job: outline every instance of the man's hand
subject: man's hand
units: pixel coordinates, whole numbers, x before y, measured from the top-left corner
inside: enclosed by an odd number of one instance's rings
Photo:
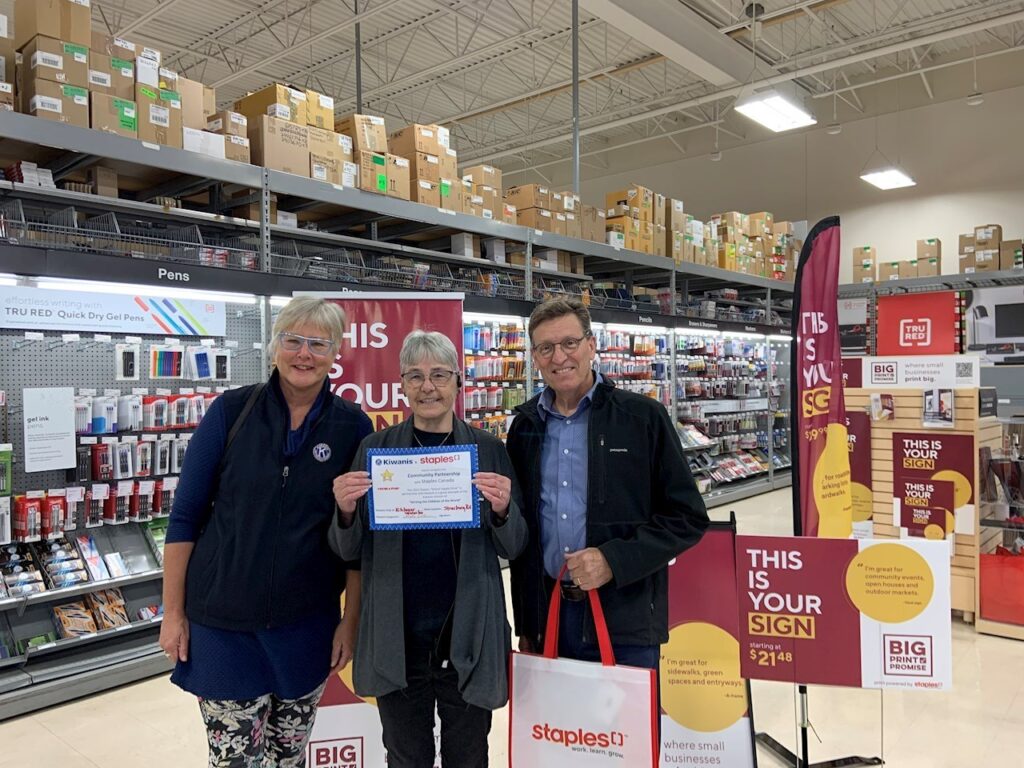
[[[587,548],[579,551],[565,554],[565,558],[573,583],[583,590],[591,590],[600,588],[612,580],[613,576],[612,570],[602,552],[596,548]]]
[[[333,482],[333,492],[336,503],[347,525],[351,523],[356,507],[357,501],[367,493],[372,485],[369,474],[364,471],[353,471],[336,477]]]

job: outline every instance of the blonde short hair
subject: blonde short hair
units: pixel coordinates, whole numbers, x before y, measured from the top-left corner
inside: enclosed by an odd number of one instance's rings
[[[299,296],[292,299],[281,310],[274,324],[270,351],[272,359],[277,354],[279,333],[287,332],[306,324],[310,324],[322,329],[334,343],[340,347],[345,331],[346,317],[343,309],[336,302],[313,296]]]
[[[400,369],[404,372],[421,361],[427,360],[447,365],[457,373],[461,372],[457,351],[453,342],[446,336],[438,331],[430,332],[419,330],[414,330],[405,337],[399,356]]]

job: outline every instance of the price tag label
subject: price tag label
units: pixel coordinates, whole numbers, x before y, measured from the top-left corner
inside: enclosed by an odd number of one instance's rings
[[[212,347],[216,346],[216,340],[211,338],[201,339],[201,346],[208,347]]]
[[[112,337],[107,334],[94,334],[93,339],[98,342],[112,342]]]
[[[92,484],[92,498],[95,500],[106,500],[109,496],[111,488],[106,484]]]
[[[85,492],[85,488],[77,486],[65,489],[65,495],[68,502],[73,503],[79,503],[84,500]]]
[[[225,340],[225,347],[229,349],[237,349],[239,345],[237,340]]]
[[[23,337],[27,340],[40,340],[44,339],[44,335],[42,332],[32,331],[26,331]]]
[[[129,344],[142,344],[142,338],[137,336],[125,336],[125,342]]]
[[[62,335],[62,339],[64,343],[70,343],[77,342],[81,340],[80,334],[74,333],[66,333]]]

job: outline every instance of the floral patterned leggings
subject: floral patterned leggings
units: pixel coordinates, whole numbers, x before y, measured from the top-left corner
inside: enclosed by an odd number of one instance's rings
[[[303,768],[306,764],[306,750],[318,704],[327,682],[299,699],[284,700],[272,695],[267,695],[251,700],[223,700],[199,699],[199,705],[206,726],[209,746],[209,768]]]

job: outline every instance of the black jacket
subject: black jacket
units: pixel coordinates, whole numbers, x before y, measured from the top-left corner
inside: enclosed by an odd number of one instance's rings
[[[676,432],[664,406],[650,398],[616,389],[604,381],[597,386],[590,406],[586,545],[601,550],[613,571],[613,580],[599,590],[613,644],[654,646],[668,641],[667,562],[699,541],[709,522],[705,506],[690,473]],[[532,538],[525,552],[511,564],[512,593],[516,632],[539,643],[545,629],[549,591],[543,563],[538,516],[540,501],[541,459],[546,424],[537,414],[539,395],[519,407],[508,436],[507,449],[515,467],[524,498],[524,513]],[[585,639],[594,641],[588,602]]]
[[[373,431],[369,418],[355,405],[327,392],[321,411],[296,456],[284,456],[290,413],[274,380],[262,392],[223,459],[211,515],[192,552],[186,578],[186,613],[191,622],[241,632],[286,625],[320,612],[339,611],[339,597],[344,585],[345,565],[331,552],[327,536],[335,510],[332,484],[335,477],[348,471],[361,440]],[[252,389],[245,387],[222,394],[228,428],[234,423]]]

